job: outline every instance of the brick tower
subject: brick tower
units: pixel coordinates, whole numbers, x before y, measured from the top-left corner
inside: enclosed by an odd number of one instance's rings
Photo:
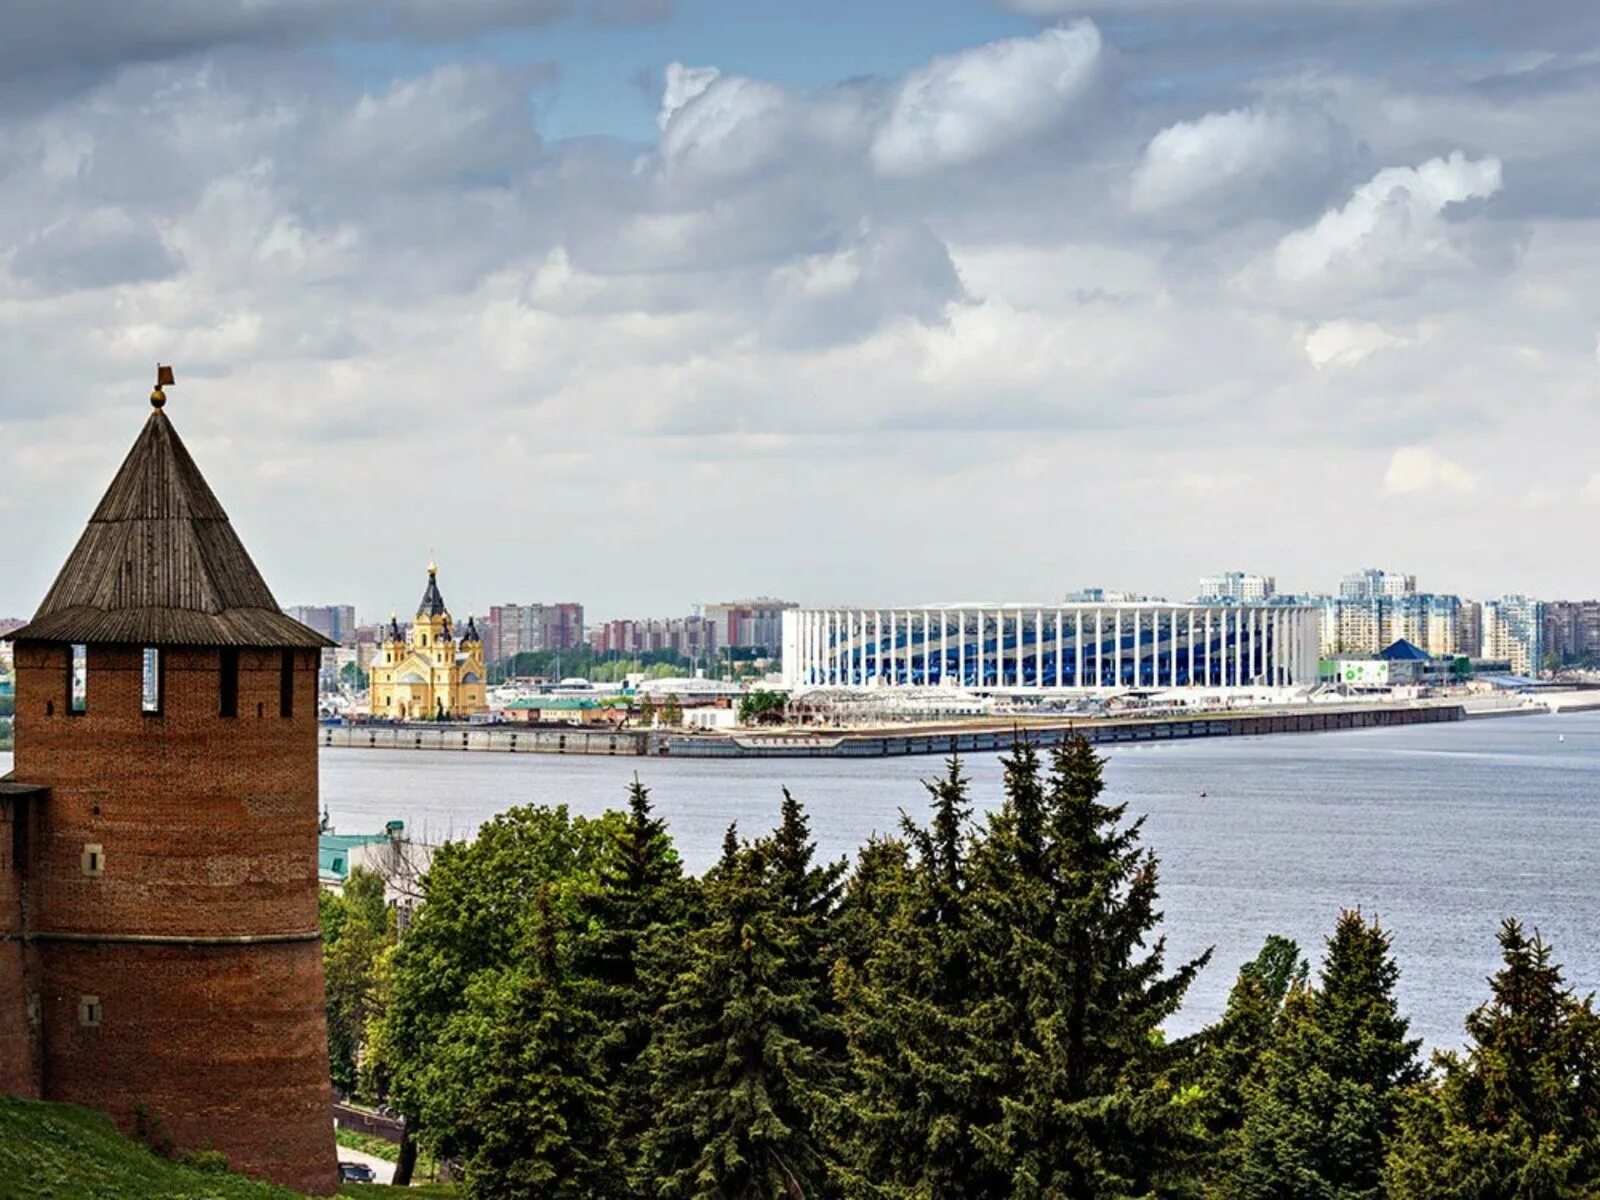
[[[220,1149],[239,1170],[315,1195],[335,1190],[316,870],[318,811],[315,684],[322,638],[281,611],[165,413],[159,387],[147,422],[33,620],[12,634],[16,667],[14,773],[0,782],[0,1089],[105,1108],[125,1130],[142,1125],[183,1149]]]

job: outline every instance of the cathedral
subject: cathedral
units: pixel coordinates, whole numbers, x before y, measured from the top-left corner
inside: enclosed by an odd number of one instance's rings
[[[471,617],[458,639],[437,583],[437,565],[429,563],[427,586],[408,635],[392,616],[371,668],[371,715],[394,720],[432,720],[460,719],[487,712],[485,659],[482,640]]]

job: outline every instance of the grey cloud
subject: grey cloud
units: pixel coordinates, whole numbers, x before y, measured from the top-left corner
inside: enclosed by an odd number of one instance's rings
[[[116,210],[98,210],[64,219],[48,226],[17,247],[8,264],[12,277],[51,291],[67,291],[155,281],[171,277],[181,266],[154,227]]]

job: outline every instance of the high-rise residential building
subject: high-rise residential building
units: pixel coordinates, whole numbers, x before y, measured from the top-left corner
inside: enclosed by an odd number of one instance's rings
[[[1345,576],[1340,585],[1339,598],[1343,600],[1356,600],[1391,599],[1416,594],[1416,576],[1372,568],[1367,568]]]
[[[1482,603],[1477,601],[1467,600],[1462,603],[1460,615],[1459,648],[1458,653],[1470,658],[1482,657]]]
[[[1543,652],[1544,616],[1542,603],[1526,596],[1515,594],[1482,602],[1482,658],[1509,661],[1512,672],[1522,675],[1534,675],[1543,669]]]
[[[589,645],[598,654],[632,655],[654,652],[670,652],[691,660],[710,659],[718,649],[716,624],[707,618],[691,616],[679,618],[649,619],[617,619],[600,623],[589,632]]]
[[[1600,600],[1579,601],[1550,601],[1545,603],[1544,630],[1544,651],[1563,664],[1590,662],[1600,659]]]
[[[781,648],[783,611],[799,607],[796,603],[763,597],[751,600],[705,604],[701,614],[715,625],[716,648],[763,649],[775,657]]]
[[[582,644],[584,637],[584,614],[582,605],[574,602],[491,605],[485,625],[485,650],[489,662],[500,662],[526,652],[569,650]]]
[[[1202,603],[1259,603],[1276,595],[1276,577],[1236,571],[1201,578],[1198,601]]]
[[[356,638],[356,619],[354,605],[301,605],[289,607],[285,610],[288,616],[321,634],[340,646],[354,646]]]
[[[1372,655],[1402,638],[1438,658],[1462,653],[1462,601],[1456,595],[1407,592],[1391,595],[1381,594],[1385,581],[1374,581],[1369,594],[1363,597],[1326,597],[1322,600],[1321,651],[1324,657]],[[1408,576],[1408,583],[1395,586],[1415,586]]]

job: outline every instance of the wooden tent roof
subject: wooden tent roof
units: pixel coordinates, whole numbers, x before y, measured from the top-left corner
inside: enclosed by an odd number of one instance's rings
[[[9,635],[10,640],[160,646],[325,647],[329,639],[284,615],[167,416],[158,407],[150,417],[32,621]]]

